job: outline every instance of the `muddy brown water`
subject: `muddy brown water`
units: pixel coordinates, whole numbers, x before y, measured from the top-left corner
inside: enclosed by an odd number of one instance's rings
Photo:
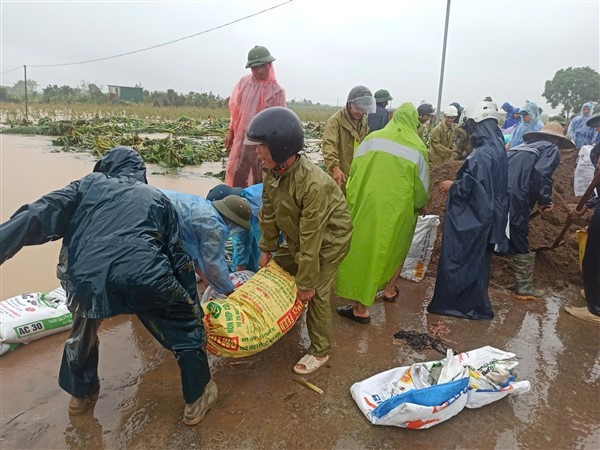
[[[180,423],[183,405],[178,368],[173,356],[155,341],[134,316],[120,316],[104,321],[100,331],[100,398],[91,414],[70,418],[67,413],[68,395],[57,386],[57,374],[66,332],[39,340],[0,358],[0,448],[112,448],[341,448],[600,448],[600,371],[599,328],[568,316],[562,308],[568,304],[584,305],[573,287],[552,294],[543,302],[515,302],[505,290],[491,289],[496,319],[482,322],[443,318],[452,331],[447,337],[457,352],[489,345],[517,353],[520,363],[515,370],[519,379],[529,379],[533,387],[529,393],[504,399],[477,410],[465,410],[453,419],[428,430],[409,430],[371,425],[358,410],[348,391],[352,383],[393,367],[440,358],[432,349],[417,353],[405,345],[394,344],[393,334],[400,329],[426,331],[429,324],[441,318],[424,313],[433,290],[433,278],[429,275],[419,284],[401,281],[401,297],[395,304],[375,302],[371,325],[359,325],[333,314],[334,345],[328,365],[307,378],[326,392],[322,396],[294,382],[292,368],[308,344],[303,320],[271,348],[251,357],[235,360],[210,358],[213,375],[219,387],[219,400],[200,425],[190,428]],[[19,206],[90,172],[94,161],[85,154],[50,153],[49,139],[41,137],[0,136],[1,220],[5,221]],[[25,292],[47,291],[59,286],[54,273],[60,244],[56,242],[24,249],[0,267],[0,298],[6,298]],[[151,175],[162,169],[150,168],[149,182],[154,185],[204,195],[216,181],[200,177],[196,169],[188,169],[180,176]],[[343,303],[333,297],[332,308]]]

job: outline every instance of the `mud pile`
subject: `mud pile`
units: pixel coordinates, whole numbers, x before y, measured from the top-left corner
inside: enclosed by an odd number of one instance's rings
[[[561,157],[561,162],[554,174],[553,199],[555,206],[554,210],[534,218],[530,222],[529,239],[531,248],[551,244],[560,233],[565,223],[569,211],[580,200],[574,196],[573,185],[573,174],[576,162],[576,152],[562,152]],[[581,284],[578,255],[578,245],[576,241],[576,230],[585,227],[589,213],[571,225],[564,239],[565,243],[554,250],[538,253],[536,258],[535,275],[536,284],[541,288],[547,287],[558,288],[565,287],[568,283]],[[462,161],[450,161],[434,166],[431,171],[430,199],[427,209],[427,214],[439,214],[441,223],[438,229],[438,237],[429,269],[429,274],[435,277],[441,242],[441,235],[443,228],[443,218],[447,197],[439,192],[438,185],[443,180],[454,180],[456,173],[462,165]],[[509,288],[514,284],[514,278],[511,257],[501,257],[493,256],[490,277],[491,284]]]

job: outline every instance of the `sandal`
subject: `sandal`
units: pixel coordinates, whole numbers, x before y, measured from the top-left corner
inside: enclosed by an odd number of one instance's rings
[[[355,316],[353,311],[353,307],[350,305],[346,305],[348,306],[341,306],[336,309],[338,314],[344,317],[362,324],[366,324],[370,322],[370,317],[363,317]]]
[[[384,293],[383,298],[383,299],[385,302],[389,302],[391,303],[395,302],[399,294],[399,290],[397,288],[395,291],[395,295],[392,297],[386,297]]]
[[[326,363],[329,359],[329,354],[320,360],[312,355],[306,354],[300,359],[293,369],[295,373],[303,375],[309,374],[314,372]],[[302,364],[305,368],[299,370],[298,366]]]

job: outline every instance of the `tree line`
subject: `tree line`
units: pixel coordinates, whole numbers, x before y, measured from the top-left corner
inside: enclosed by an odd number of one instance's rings
[[[591,101],[596,105],[600,104],[600,74],[590,67],[569,68],[557,70],[553,79],[545,82],[543,96],[553,108],[561,107],[562,114],[567,118],[579,113],[579,109],[584,102]],[[67,86],[49,85],[40,91],[38,83],[31,79],[27,81],[28,98],[30,102],[49,103],[87,103],[98,104],[112,102],[102,90],[102,87],[90,82],[82,81],[80,85],[75,87]],[[151,91],[144,89],[143,94],[144,103],[159,106],[181,107],[186,106],[209,108],[226,108],[230,99],[211,93],[189,91],[187,94],[179,93],[172,89],[165,91]],[[25,94],[25,84],[23,80],[19,80],[12,86],[0,86],[0,102],[23,102]],[[290,100],[290,107],[313,106],[312,101],[304,99],[302,101]],[[322,106],[318,102],[314,106]]]

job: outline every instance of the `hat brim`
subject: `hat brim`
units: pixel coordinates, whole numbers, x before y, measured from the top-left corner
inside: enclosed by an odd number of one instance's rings
[[[217,211],[238,225],[247,230],[250,230],[251,226],[250,224],[250,220],[245,220],[236,215],[227,205],[223,200],[220,200],[212,202],[213,206],[217,209]]]
[[[263,65],[272,62],[276,60],[274,57],[270,56],[262,58],[261,58],[257,60],[249,61],[247,63],[245,67],[247,68],[251,68]]]
[[[587,120],[586,125],[593,128],[600,127],[600,113],[598,114],[596,114],[589,119]]]
[[[380,98],[375,97],[376,103],[381,103],[393,100],[394,99],[390,96],[386,96],[388,97]]]
[[[562,150],[572,150],[576,148],[574,143],[570,140],[564,137],[555,134],[542,132],[538,131],[539,132],[532,132],[524,134],[523,137],[524,141],[527,142],[533,138],[538,137],[545,138],[550,137],[554,138],[558,138],[559,142],[557,146]]]

